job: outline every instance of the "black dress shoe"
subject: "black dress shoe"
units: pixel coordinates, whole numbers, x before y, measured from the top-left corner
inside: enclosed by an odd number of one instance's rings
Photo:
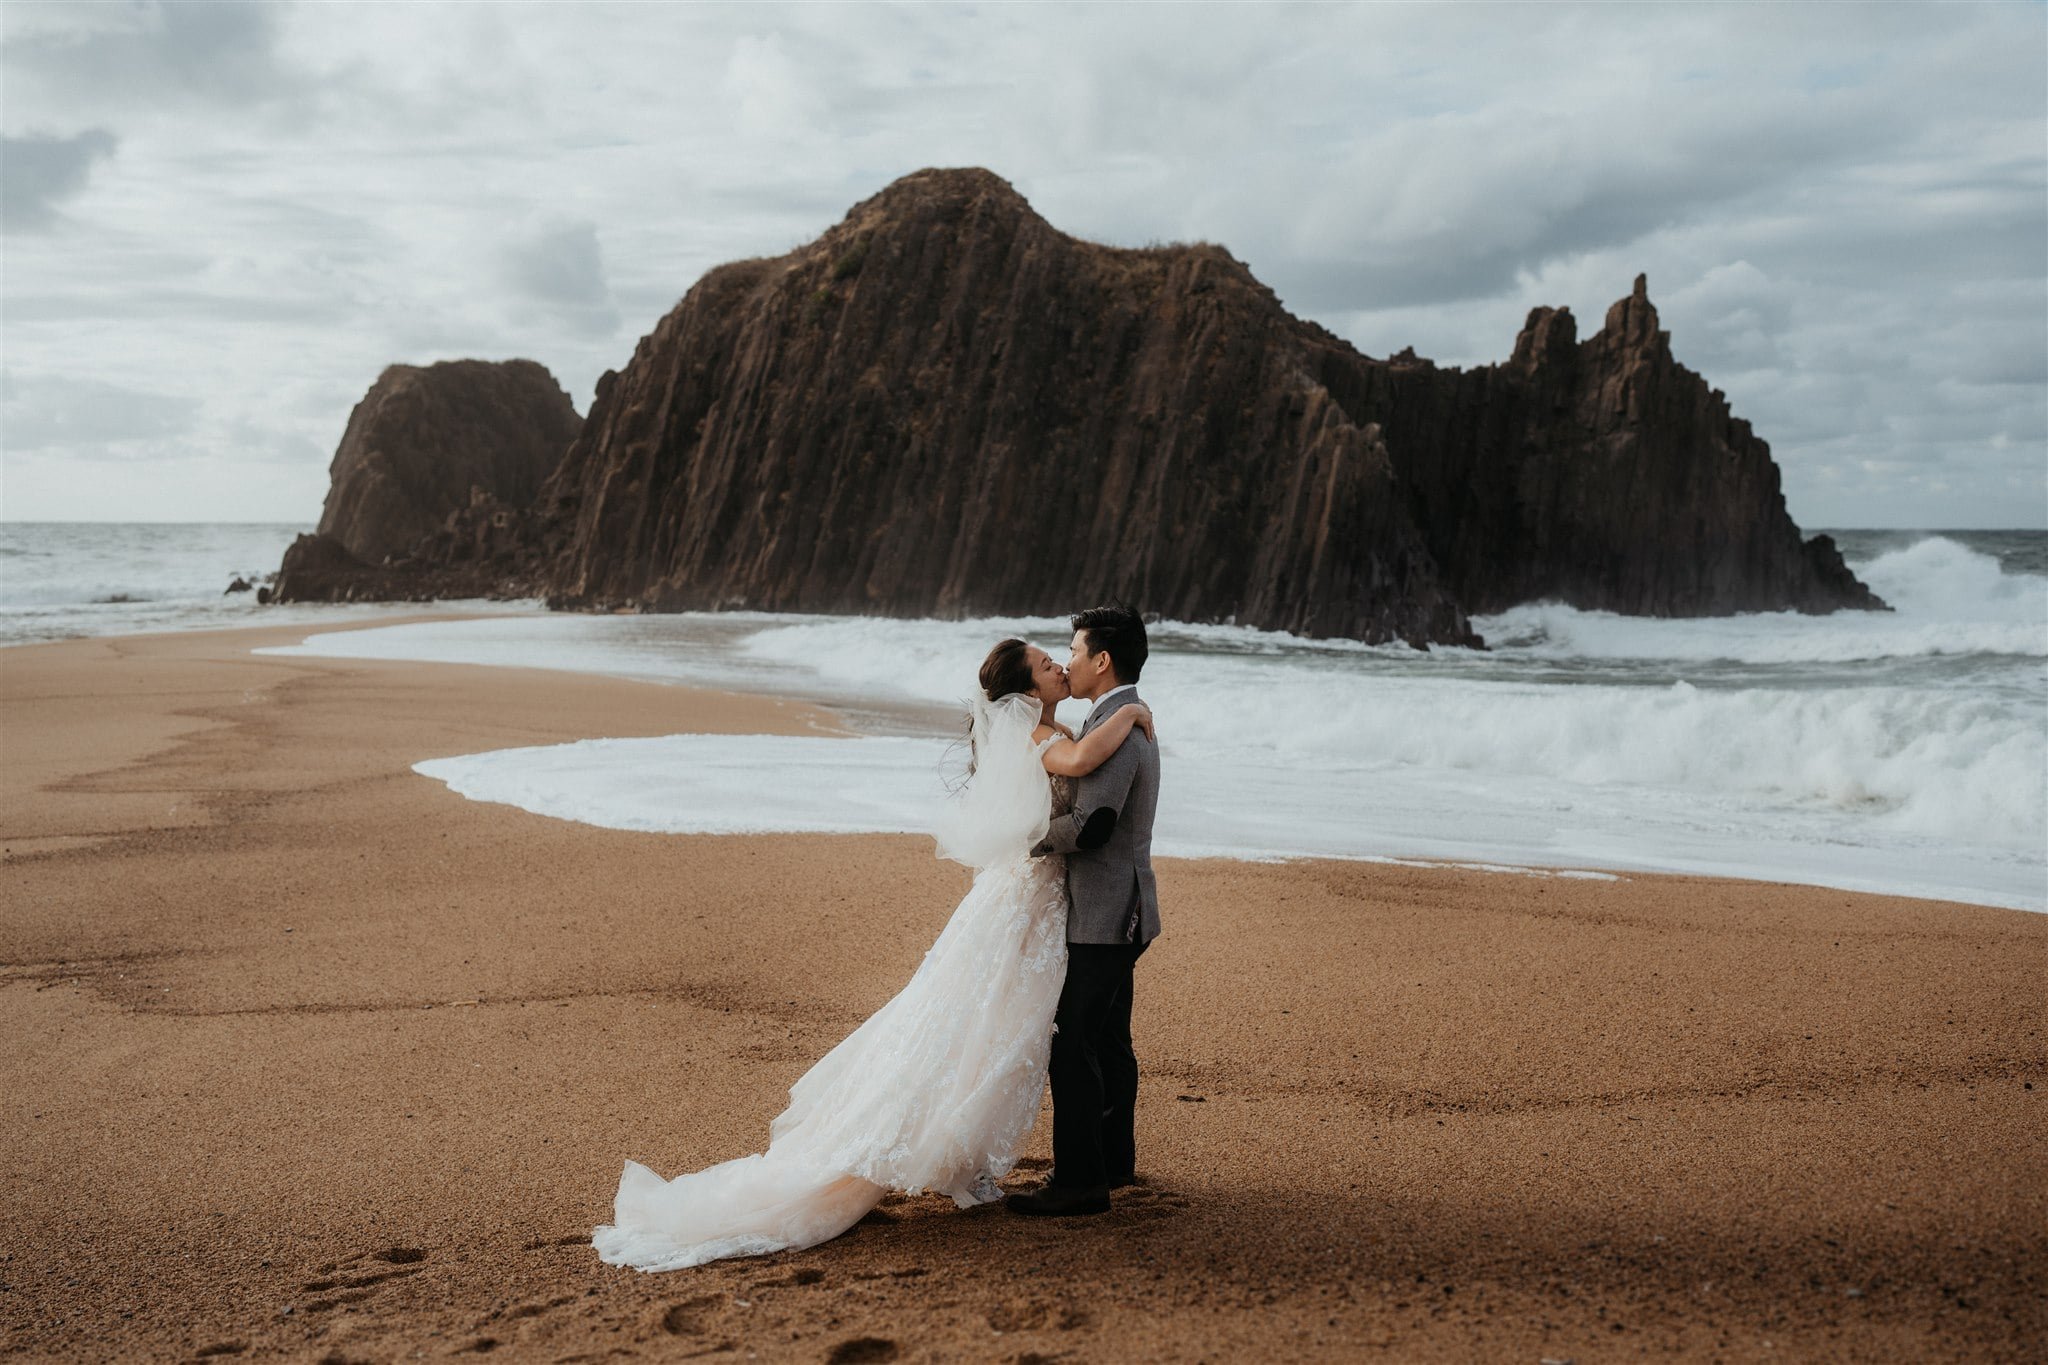
[[[1111,1205],[1107,1188],[1102,1186],[1080,1189],[1064,1189],[1049,1184],[1033,1192],[1007,1195],[1004,1202],[1008,1211],[1028,1216],[1057,1217],[1091,1215],[1109,1212]]]
[[[1134,1171],[1133,1172],[1113,1173],[1107,1179],[1107,1188],[1111,1191],[1132,1187],[1139,1183]],[[1046,1183],[1040,1189],[1051,1187],[1058,1184],[1056,1169],[1048,1169]]]

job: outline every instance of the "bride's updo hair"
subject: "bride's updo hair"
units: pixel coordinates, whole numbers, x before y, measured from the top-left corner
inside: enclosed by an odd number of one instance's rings
[[[993,647],[981,666],[978,677],[985,699],[992,703],[1013,694],[1034,692],[1035,683],[1025,641],[1013,638],[1003,640]],[[948,781],[948,788],[957,791],[975,772],[978,760],[974,747],[973,722],[970,716],[965,739],[968,755],[965,772],[958,782]]]
[[[993,647],[979,670],[979,681],[986,699],[992,703],[1010,694],[1034,691],[1035,682],[1027,654],[1027,643],[1019,639],[1005,639]]]

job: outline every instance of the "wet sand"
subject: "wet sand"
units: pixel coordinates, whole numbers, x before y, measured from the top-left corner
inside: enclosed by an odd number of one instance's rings
[[[0,1096],[0,1353],[31,1359],[395,1360],[490,1352],[497,1359],[1031,1360],[1220,1359],[2025,1359],[2048,1331],[2048,916],[1780,885],[1669,876],[1588,881],[1366,863],[1162,863],[1166,933],[1139,967],[1140,1187],[1102,1218],[1050,1224],[930,1198],[895,1199],[843,1240],[806,1251],[651,1276],[601,1265],[587,1244],[629,1156],[669,1174],[758,1149],[789,1082],[905,981],[967,882],[917,837],[670,837],[598,830],[463,800],[409,767],[428,757],[601,735],[833,729],[830,714],[770,700],[547,672],[250,656],[252,645],[302,638],[301,628],[84,641],[0,650]]]

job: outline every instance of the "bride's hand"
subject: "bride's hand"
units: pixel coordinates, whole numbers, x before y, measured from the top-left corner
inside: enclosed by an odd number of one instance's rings
[[[1135,712],[1134,728],[1142,730],[1149,741],[1157,745],[1153,716],[1149,708],[1141,703],[1134,703],[1131,709]]]

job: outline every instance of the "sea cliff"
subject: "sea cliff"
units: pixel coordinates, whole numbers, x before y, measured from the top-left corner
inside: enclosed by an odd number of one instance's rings
[[[290,555],[277,594],[290,598],[541,595],[560,608],[731,609],[911,615],[1045,614],[1116,596],[1164,616],[1376,641],[1477,644],[1468,616],[1536,598],[1655,616],[1880,606],[1823,536],[1805,542],[1787,512],[1769,449],[1702,378],[1675,361],[1642,279],[1584,342],[1569,311],[1536,309],[1506,363],[1463,371],[1406,355],[1376,360],[1287,311],[1245,265],[1214,244],[1115,249],[1060,233],[999,176],[973,169],[918,171],[857,206],[819,239],[784,256],[711,270],[599,385],[589,415],[531,498],[481,487],[375,570],[310,539]]]

